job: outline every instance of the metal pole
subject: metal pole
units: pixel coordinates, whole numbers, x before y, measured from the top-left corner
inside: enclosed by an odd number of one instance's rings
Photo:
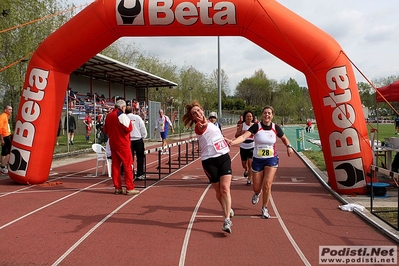
[[[218,109],[219,119],[222,119],[222,107],[221,100],[222,102],[221,85],[221,78],[220,61],[220,38],[218,35],[217,39],[218,57]]]
[[[70,90],[68,89],[66,93],[66,129],[67,145],[67,150],[69,153],[70,149],[69,132],[69,103],[70,99],[69,98],[69,94]]]
[[[94,93],[93,100],[94,98],[93,103],[93,116],[94,116],[93,118],[92,125],[94,128],[94,143],[97,143],[97,129],[96,125],[97,121],[96,116],[96,96]]]

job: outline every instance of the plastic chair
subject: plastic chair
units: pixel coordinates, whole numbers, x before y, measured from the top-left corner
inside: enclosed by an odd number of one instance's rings
[[[96,176],[98,176],[98,169],[101,162],[102,164],[102,173],[104,176],[105,172],[105,164],[107,164],[107,166],[108,176],[111,177],[111,160],[107,159],[106,155],[106,151],[104,147],[102,145],[95,143],[96,144],[92,144],[92,148],[94,152],[95,152],[97,156],[96,169]]]

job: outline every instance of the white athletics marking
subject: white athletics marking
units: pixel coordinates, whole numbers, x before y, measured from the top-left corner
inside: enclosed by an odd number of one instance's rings
[[[284,223],[277,209],[273,199],[271,195],[270,200],[270,202],[274,210],[276,216],[281,226],[287,237],[296,251],[299,256],[305,265],[310,266],[311,266],[310,262],[307,259],[295,241],[290,233],[288,229]]]

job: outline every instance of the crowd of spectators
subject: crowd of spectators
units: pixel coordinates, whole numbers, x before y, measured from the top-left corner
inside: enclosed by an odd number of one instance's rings
[[[65,110],[67,105],[70,112],[71,110],[73,114],[77,114],[79,119],[84,119],[86,115],[90,113],[94,115],[93,120],[93,125],[96,130],[96,136],[100,143],[106,140],[102,131],[105,120],[108,113],[113,110],[115,106],[116,100],[122,97],[117,96],[113,96],[112,98],[107,98],[102,94],[94,93],[93,95],[89,93],[85,94],[80,94],[76,91],[73,91],[70,87],[67,92],[67,100],[65,100]],[[147,124],[148,118],[148,107],[144,102],[140,103],[135,99],[130,100],[126,100],[127,106],[132,106],[133,113],[139,115]]]

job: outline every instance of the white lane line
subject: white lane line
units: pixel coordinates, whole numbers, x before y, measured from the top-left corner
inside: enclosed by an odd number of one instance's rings
[[[59,199],[43,206],[22,216],[8,223],[1,226],[0,225],[0,230],[4,229],[4,228],[29,216],[46,208],[55,204],[72,196],[83,191],[88,190],[88,189],[104,182],[108,180],[104,180],[99,182],[82,189],[79,190],[66,196]]]
[[[187,247],[189,242],[189,240],[196,215],[201,204],[210,187],[211,187],[211,184],[209,184],[198,201],[196,206],[194,210],[188,225],[183,243],[179,262],[179,266],[184,266],[185,264],[185,259],[187,251]],[[237,152],[231,159],[232,162],[239,154],[239,152]],[[221,217],[219,216],[214,216],[217,217]]]
[[[156,185],[160,182],[166,179],[170,176],[184,169],[200,159],[201,158],[198,158],[195,160],[166,176],[160,180],[155,182],[146,188],[142,190],[140,194],[134,196],[125,202],[123,203],[113,211],[110,213],[99,222],[95,225],[84,235],[76,242],[63,254],[52,264],[53,266],[58,265],[73,251],[88,237],[99,227],[106,221],[122,208],[129,203],[134,199],[142,194],[147,190],[154,187]]]
[[[196,217],[196,215],[201,204],[210,187],[211,187],[211,184],[210,183],[204,191],[197,203],[197,204],[193,212],[187,228],[183,243],[180,256],[179,265],[179,266],[183,266],[185,262],[186,252],[187,254],[187,248],[189,241],[193,224]]]
[[[287,237],[296,251],[299,256],[305,265],[307,265],[311,266],[311,264],[301,250],[290,233],[288,229],[282,219],[277,209],[273,199],[271,195],[270,200],[270,202],[274,210],[276,217],[277,217],[280,224]]]
[[[94,226],[83,236],[76,242],[62,255],[51,265],[58,265],[77,247],[89,236],[108,219],[122,208],[129,203],[138,196],[141,194],[139,194],[132,197],[128,200],[122,204],[120,206],[110,213]],[[147,190],[149,188],[148,186]]]

